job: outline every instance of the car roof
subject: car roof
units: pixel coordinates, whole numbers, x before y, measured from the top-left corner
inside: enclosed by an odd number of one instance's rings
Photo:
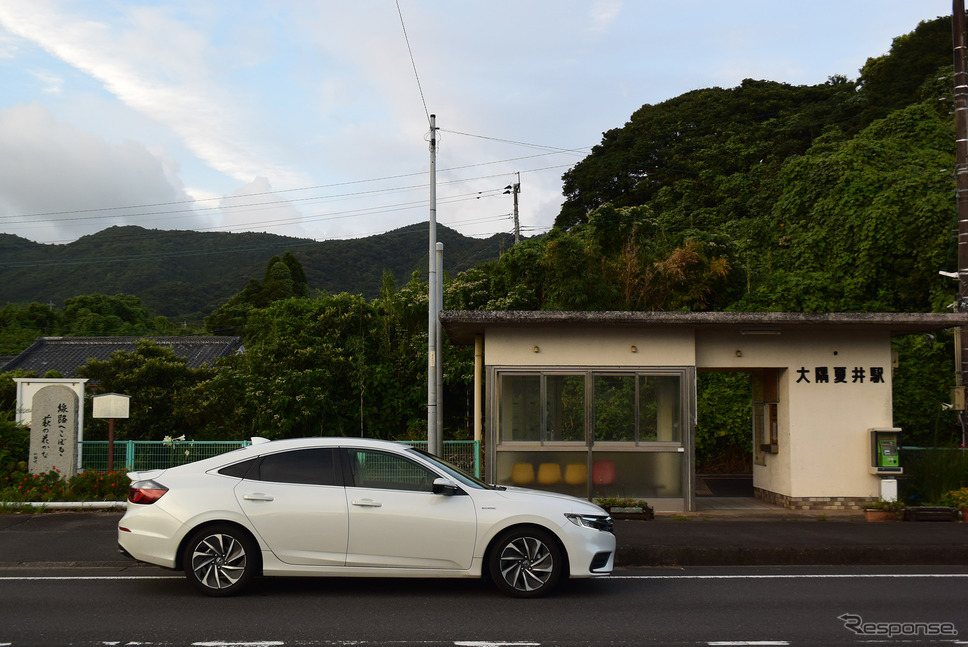
[[[262,450],[269,449],[282,449],[294,447],[320,447],[341,446],[387,448],[406,448],[401,443],[394,441],[367,438],[345,437],[305,437],[301,438],[293,438],[256,442],[249,446]]]
[[[168,469],[196,471],[207,471],[243,461],[265,454],[299,448],[336,447],[346,447],[377,448],[397,452],[409,450],[408,446],[400,442],[366,438],[344,437],[304,437],[267,441],[263,439],[253,439],[253,444],[221,454]],[[144,476],[152,471],[132,472]]]

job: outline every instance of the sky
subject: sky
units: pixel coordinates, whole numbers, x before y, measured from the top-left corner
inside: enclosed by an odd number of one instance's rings
[[[520,180],[519,219],[522,236],[550,229],[562,203],[561,176],[601,141],[602,132],[623,126],[635,110],[696,89],[737,86],[746,78],[816,85],[837,74],[855,80],[867,58],[888,53],[893,38],[911,32],[919,22],[951,14],[951,0],[707,0],[231,0],[1,0],[0,11],[0,231],[42,243],[62,244],[118,224],[145,228],[232,232],[253,231],[320,240],[365,237],[429,220],[431,114],[436,119],[436,222],[475,238],[513,231],[513,198],[504,188]]]

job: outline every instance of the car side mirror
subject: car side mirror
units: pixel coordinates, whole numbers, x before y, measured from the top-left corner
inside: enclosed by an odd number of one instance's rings
[[[433,493],[446,496],[451,496],[461,492],[457,484],[450,480],[442,477],[435,479],[433,483]]]

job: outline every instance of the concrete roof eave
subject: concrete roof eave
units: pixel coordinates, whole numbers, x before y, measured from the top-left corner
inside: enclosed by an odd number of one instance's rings
[[[847,328],[865,330],[887,330],[893,336],[968,326],[968,313],[801,313],[779,312],[661,312],[613,311],[602,312],[552,311],[442,311],[439,317],[445,332],[452,342],[459,345],[474,343],[475,336],[484,334],[485,330],[504,327],[544,327],[549,326],[601,328],[651,328],[686,327],[696,329],[748,330],[752,333],[817,328]]]

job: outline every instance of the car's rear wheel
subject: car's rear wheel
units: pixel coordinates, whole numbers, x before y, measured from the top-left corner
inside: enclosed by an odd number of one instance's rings
[[[508,595],[516,597],[537,597],[547,594],[558,584],[565,566],[565,559],[557,542],[550,533],[539,528],[522,528],[513,530],[499,537],[490,553],[489,562],[489,570],[491,578],[499,590]]]
[[[258,548],[255,543],[247,533],[233,525],[222,524],[205,527],[193,534],[185,545],[183,556],[183,567],[187,577],[197,589],[210,596],[227,596],[236,594],[245,588],[257,570]]]

